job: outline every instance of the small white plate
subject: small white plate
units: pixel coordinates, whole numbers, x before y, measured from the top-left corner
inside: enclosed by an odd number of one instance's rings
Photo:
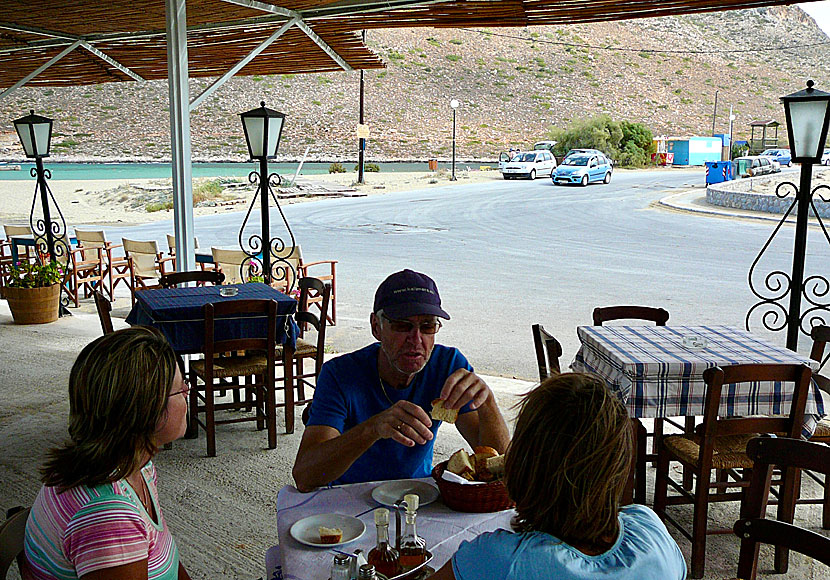
[[[307,546],[328,548],[346,544],[359,538],[365,533],[365,524],[355,517],[339,514],[321,514],[304,518],[294,523],[289,530],[290,535],[299,542]],[[319,526],[342,529],[343,534],[340,542],[327,544],[320,541]]]
[[[396,502],[403,499],[405,495],[413,493],[419,496],[419,505],[422,506],[434,502],[439,496],[439,490],[434,486],[425,482],[413,480],[393,480],[380,485],[374,488],[371,495],[374,500],[383,505],[393,507]]]

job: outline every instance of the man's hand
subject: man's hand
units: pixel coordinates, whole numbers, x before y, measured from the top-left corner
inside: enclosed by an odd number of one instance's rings
[[[431,430],[432,422],[428,414],[419,406],[407,401],[398,401],[391,407],[371,418],[374,430],[378,438],[390,438],[404,445],[411,447],[424,444],[433,438],[433,434]]]
[[[444,407],[450,409],[459,409],[471,401],[471,409],[476,410],[485,403],[491,395],[491,391],[484,381],[474,373],[464,368],[459,368],[448,377],[442,389],[440,398],[444,400]]]

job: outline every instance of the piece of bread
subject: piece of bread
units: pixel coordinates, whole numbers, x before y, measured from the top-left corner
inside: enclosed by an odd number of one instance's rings
[[[430,412],[432,419],[442,421],[449,423],[455,423],[458,416],[458,410],[454,409],[448,409],[444,408],[444,401],[441,399],[436,399],[432,401],[432,408]]]
[[[474,467],[467,452],[463,449],[460,449],[453,454],[450,458],[447,465],[447,470],[458,475],[466,478],[466,474],[470,474],[471,478],[475,475]]]
[[[488,446],[476,446],[473,450],[475,454],[479,454],[483,455],[487,457],[495,457],[500,454],[493,448]]]
[[[335,544],[340,542],[342,538],[342,530],[338,528],[331,528],[320,526],[318,530],[319,531],[320,539],[321,543],[326,544]]]
[[[486,469],[495,477],[500,477],[504,475],[505,469],[505,455],[499,455],[497,456],[488,458],[486,461]]]

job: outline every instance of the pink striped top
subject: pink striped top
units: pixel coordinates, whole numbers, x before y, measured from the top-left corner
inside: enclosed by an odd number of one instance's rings
[[[141,503],[136,493],[126,481],[122,480],[93,487],[81,486],[58,493],[58,488],[43,486],[34,502],[26,527],[24,549],[34,580],[75,580],[90,572],[143,560],[148,561],[148,580],[165,580],[178,578],[179,558],[177,548],[164,520],[157,497],[155,468],[150,461],[141,471],[149,490],[159,522],[154,522]]]

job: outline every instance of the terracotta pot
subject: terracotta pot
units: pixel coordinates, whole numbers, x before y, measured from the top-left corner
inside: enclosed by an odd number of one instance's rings
[[[16,324],[40,324],[56,321],[59,314],[60,284],[45,287],[33,288],[4,287],[4,294]]]

